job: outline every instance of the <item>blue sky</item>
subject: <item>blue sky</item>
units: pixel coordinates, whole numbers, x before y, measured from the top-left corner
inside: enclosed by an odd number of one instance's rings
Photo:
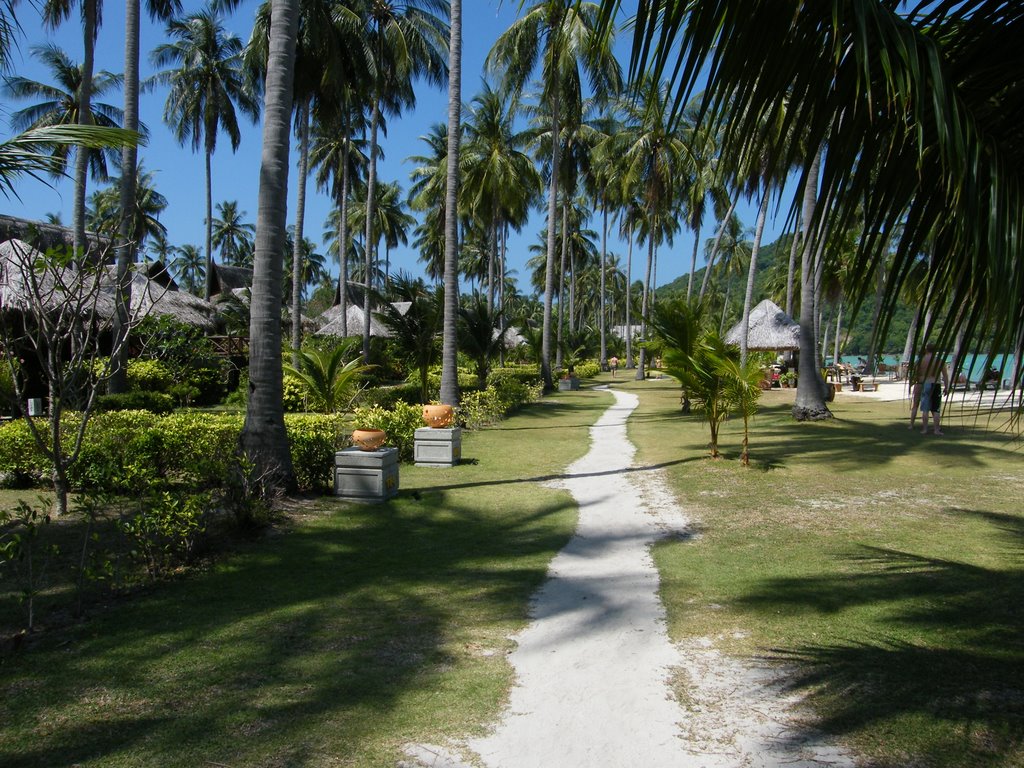
[[[179,145],[161,119],[166,92],[159,90],[143,95],[140,114],[152,134],[148,146],[140,148],[140,160],[154,175],[158,189],[170,203],[161,218],[172,244],[204,243],[204,183],[203,156]],[[407,190],[412,166],[407,157],[424,153],[426,146],[419,140],[433,124],[447,120],[447,92],[420,83],[417,87],[417,107],[390,123],[387,137],[382,140],[385,156],[379,171],[382,181],[397,181]],[[255,221],[260,155],[261,125],[246,125],[238,153],[232,153],[229,140],[221,135],[213,161],[213,201],[237,200],[248,221]],[[485,56],[499,34],[516,20],[519,0],[464,0],[463,100],[467,103],[480,88]],[[29,54],[32,45],[53,41],[77,61],[81,61],[82,47],[77,11],[61,29],[48,33],[42,29],[31,6],[22,4],[18,16],[27,34],[12,58],[14,73],[46,82],[47,74]],[[34,220],[59,211],[65,223],[70,225],[73,194],[69,180],[51,187],[28,178],[16,187],[20,198],[5,200],[0,211]],[[105,3],[99,36],[96,69],[123,70],[123,3]],[[693,234],[682,231],[671,248],[663,247],[659,255],[657,283],[661,285],[689,271]],[[529,248],[544,225],[544,213],[537,211],[523,232],[510,242],[509,267],[518,271],[520,289],[529,294],[525,266]],[[305,235],[319,244],[331,201],[310,182],[307,189]],[[142,77],[152,74],[148,53],[163,40],[162,30],[143,15],[142,37]],[[245,41],[249,35],[257,2],[248,0],[227,21],[227,26]],[[401,247],[391,254],[391,268],[422,276],[422,268],[413,249]],[[0,115],[4,135],[10,135],[8,115],[27,104],[0,98]],[[291,200],[289,222],[293,221],[297,171],[293,161],[290,174]],[[642,279],[642,252],[634,248],[633,279]],[[741,205],[738,212],[746,225],[752,226],[755,214],[750,205]],[[772,241],[783,224],[770,221],[764,242]],[[608,247],[626,261],[626,245],[615,240]],[[616,47],[624,64],[629,46],[624,35]],[[110,93],[104,100],[121,107],[123,102],[120,93]],[[708,220],[701,239],[713,235],[714,221]],[[200,3],[185,0],[186,13],[200,8]],[[599,232],[600,223],[595,216],[590,226]]]

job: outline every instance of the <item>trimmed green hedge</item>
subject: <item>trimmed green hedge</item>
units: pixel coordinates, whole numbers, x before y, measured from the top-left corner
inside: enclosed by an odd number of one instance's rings
[[[90,419],[79,460],[70,468],[69,475],[74,487],[121,492],[137,493],[155,485],[174,482],[198,488],[220,486],[234,465],[243,419],[242,415],[186,412],[159,416],[146,410],[98,413]],[[330,486],[334,452],[348,444],[349,416],[314,414],[288,414],[285,419],[297,480],[302,490],[318,490]],[[14,478],[41,482],[50,475],[49,465],[35,444],[24,420],[16,420],[0,426],[0,471]],[[80,422],[80,415],[72,413],[65,416],[61,426],[69,440]]]

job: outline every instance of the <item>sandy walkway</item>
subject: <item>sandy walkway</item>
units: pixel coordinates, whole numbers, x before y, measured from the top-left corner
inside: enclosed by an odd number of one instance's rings
[[[659,578],[649,553],[652,544],[667,533],[686,534],[688,525],[659,470],[632,467],[635,450],[626,435],[626,420],[638,403],[635,395],[612,390],[616,401],[591,429],[591,452],[571,466],[560,484],[571,492],[581,508],[575,536],[551,563],[548,580],[535,597],[530,625],[516,637],[517,647],[509,657],[518,678],[506,710],[490,736],[469,742],[460,752],[475,753],[474,764],[495,768],[808,768],[853,766],[853,760],[800,726],[797,716],[799,700],[778,682],[778,670],[750,666],[719,654],[712,639],[697,639],[677,648],[667,638],[664,609],[658,596]],[[468,764],[448,748],[421,744],[407,746],[408,768],[467,768]],[[676,675],[685,691],[686,707],[675,701],[669,682]]]

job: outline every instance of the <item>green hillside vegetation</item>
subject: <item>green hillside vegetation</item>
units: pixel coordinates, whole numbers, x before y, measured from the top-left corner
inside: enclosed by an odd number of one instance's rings
[[[754,305],[767,297],[785,309],[786,284],[792,236],[787,234],[772,243],[762,246],[759,253],[754,293]],[[843,307],[841,355],[866,355],[869,351],[873,327],[873,307],[869,297],[854,317],[850,317],[853,308],[847,303]],[[885,340],[877,352],[898,355],[902,353],[914,311],[906,302],[899,302],[892,317]],[[726,330],[738,321],[742,315],[746,276],[746,264],[741,275],[733,273],[724,325]],[[710,299],[712,316],[721,319],[726,287],[721,264],[716,262],[709,283],[707,295]],[[656,289],[657,300],[686,296],[689,276],[688,272]],[[840,296],[832,296],[823,300],[823,322],[829,326],[829,355],[831,351]],[[698,295],[707,269],[702,267],[693,276],[693,296]],[[796,268],[793,316],[799,313],[799,262]]]

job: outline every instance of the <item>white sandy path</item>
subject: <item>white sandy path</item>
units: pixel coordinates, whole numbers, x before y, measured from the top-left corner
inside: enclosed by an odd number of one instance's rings
[[[548,580],[534,600],[531,625],[519,635],[510,660],[518,676],[505,713],[492,735],[468,743],[488,768],[721,768],[745,766],[853,766],[853,759],[801,727],[794,714],[799,698],[785,692],[770,669],[751,667],[719,655],[709,640],[688,643],[681,653],[667,637],[664,609],[658,597],[659,579],[650,555],[650,545],[668,532],[684,533],[687,523],[658,470],[631,470],[635,449],[626,437],[626,419],[638,403],[635,395],[612,390],[616,402],[591,429],[592,448],[584,458],[571,465],[563,482],[581,507],[577,533],[551,563]],[[443,749],[420,745],[412,750],[421,765],[462,765]],[[676,703],[668,683],[674,671],[687,678],[688,710]]]
[[[626,438],[625,421],[638,402],[634,395],[615,392],[616,402],[591,429],[592,451],[571,466],[563,483],[580,505],[577,533],[550,565],[549,579],[535,599],[532,624],[517,638],[518,646],[510,658],[518,677],[505,718],[491,737],[469,744],[490,768],[526,768],[546,766],[646,766],[650,768],[679,768],[684,755],[678,735],[681,711],[670,695],[667,678],[679,659],[665,632],[663,608],[657,596],[658,576],[647,550],[660,534],[653,517],[644,513],[638,493],[625,470],[631,466],[634,449]]]

